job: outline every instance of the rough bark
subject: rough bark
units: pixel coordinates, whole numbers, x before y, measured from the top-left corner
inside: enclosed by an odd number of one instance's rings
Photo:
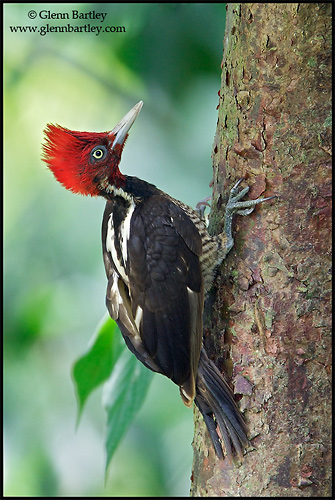
[[[248,217],[235,217],[235,246],[222,265],[205,308],[205,343],[209,354],[231,381],[248,425],[251,443],[242,465],[230,465],[215,456],[206,430],[197,412],[191,496],[331,496],[331,395],[330,376],[331,358],[330,305],[331,222],[331,4],[228,4],[217,131],[213,151],[214,185],[210,228],[214,233],[219,231],[229,188],[242,176],[251,187],[249,197],[277,195],[277,200],[262,204]]]

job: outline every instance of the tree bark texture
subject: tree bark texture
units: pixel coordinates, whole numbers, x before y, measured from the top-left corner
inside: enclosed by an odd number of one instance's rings
[[[251,4],[228,4],[219,105],[219,116],[213,150],[213,195],[210,228],[213,233],[222,231],[222,217],[230,188],[242,177],[250,188],[249,197],[278,195],[276,199],[260,204],[249,217],[236,216],[234,247],[221,266],[212,291],[205,304],[204,337],[207,351],[231,383],[249,428],[250,445],[242,465],[233,465],[216,458],[206,429],[197,411],[191,496],[331,496],[331,390],[330,379],[331,357],[331,285],[331,29],[332,4],[322,3],[286,4],[255,3]]]

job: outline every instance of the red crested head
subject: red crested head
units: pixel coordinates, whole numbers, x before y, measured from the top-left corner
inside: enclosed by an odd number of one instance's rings
[[[119,187],[124,186],[125,178],[118,169],[124,145],[130,128],[134,122],[142,107],[143,103],[139,101],[127,114],[110,132],[101,133],[72,131],[60,126],[49,124],[44,131],[46,140],[43,146],[43,159],[54,174],[55,178],[66,188],[76,193],[95,196],[110,192],[112,186]]]

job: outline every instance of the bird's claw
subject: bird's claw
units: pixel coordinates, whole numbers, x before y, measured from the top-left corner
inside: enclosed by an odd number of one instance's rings
[[[243,178],[242,178],[237,181],[237,183],[231,188],[230,195],[230,199],[234,197],[238,194],[238,187],[241,183],[243,180]],[[240,195],[238,199],[239,199],[242,197],[241,193],[244,191],[243,195],[244,196],[249,189],[248,185],[245,189],[241,191]]]
[[[254,209],[254,207],[253,207],[246,209],[242,210],[238,210],[235,212],[237,215],[241,215],[244,216],[248,215],[252,213]]]
[[[239,201],[249,192],[249,186],[243,188],[239,193],[238,188],[243,179],[241,179],[232,187],[230,194],[226,207],[226,215],[231,215],[235,214],[242,215],[247,215],[251,214],[257,204],[268,200],[274,198],[274,196],[265,198],[260,198],[253,200]]]
[[[226,234],[228,243],[227,244],[228,250],[233,246],[232,227],[232,223],[233,215],[235,214],[244,216],[249,215],[252,213],[256,205],[265,201],[275,198],[275,196],[264,198],[259,198],[254,200],[250,200],[240,201],[249,191],[249,186],[246,187],[239,191],[238,188],[243,179],[240,179],[233,187],[230,192],[230,195],[226,206],[224,226],[224,230]]]
[[[211,198],[210,196],[207,197],[197,203],[195,209],[200,217],[203,218],[204,218],[204,213],[206,209],[206,207],[210,207],[210,204],[207,202],[212,199]]]

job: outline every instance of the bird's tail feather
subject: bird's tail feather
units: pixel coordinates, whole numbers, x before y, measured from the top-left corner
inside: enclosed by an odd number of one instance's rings
[[[226,453],[227,459],[231,461],[234,451],[242,461],[244,451],[248,443],[247,432],[247,428],[242,416],[234,400],[232,391],[214,364],[207,356],[202,347],[198,370],[195,402],[203,416],[211,437],[215,451],[218,457],[223,459],[223,450],[217,430],[217,424],[222,436]]]

